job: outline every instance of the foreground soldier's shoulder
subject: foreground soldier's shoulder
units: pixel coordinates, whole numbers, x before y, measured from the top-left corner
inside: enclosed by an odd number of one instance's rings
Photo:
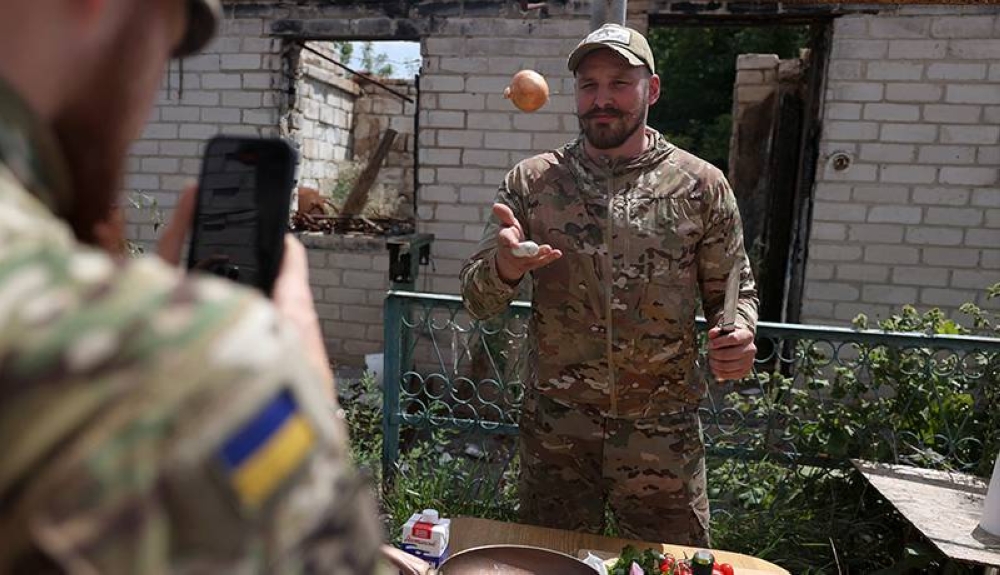
[[[242,544],[242,554],[233,565],[244,565],[263,549],[268,549],[267,563],[280,571],[311,570],[310,564],[319,567],[318,572],[367,573],[380,539],[371,493],[354,468],[348,450],[346,427],[309,362],[300,356],[297,335],[275,321],[272,307],[256,299],[243,307],[228,331],[213,339],[214,351],[207,360],[218,377],[238,372],[242,375],[226,384],[207,383],[176,415],[176,428],[185,431],[173,440],[166,482],[174,496],[169,499],[174,530],[181,533],[201,534],[202,539],[189,541],[185,552],[212,563],[231,546]],[[213,548],[217,553],[203,554]]]
[[[376,512],[369,487],[354,470],[347,448],[346,429],[335,416],[332,405],[308,378],[291,376],[286,380],[253,382],[238,389],[221,389],[210,395],[205,413],[186,416],[188,433],[174,448],[166,482],[173,494],[169,501],[175,532],[190,534],[182,552],[212,565],[230,549],[242,549],[242,555],[232,563],[241,566],[253,561],[254,551],[269,550],[267,563],[283,571],[302,566],[307,571],[353,574],[368,573],[380,540]]]
[[[173,388],[146,387],[133,393],[136,410],[123,403],[108,409],[107,422],[88,432],[88,440],[61,462],[61,469],[38,487],[57,495],[33,516],[43,543],[60,564],[90,564],[96,572],[129,572],[128,561],[140,547],[160,549],[164,553],[150,555],[143,572],[294,572],[307,562],[327,566],[319,572],[367,573],[379,540],[370,493],[351,466],[343,426],[338,425],[320,390],[292,371],[284,377],[230,377],[225,372],[206,370],[201,381],[177,380]],[[88,531],[77,528],[81,517],[88,517]],[[325,555],[314,557],[314,548],[323,548]]]
[[[178,432],[171,442],[166,460],[166,483],[170,488],[174,520],[182,527],[209,526],[213,529],[201,529],[200,545],[221,549],[229,538],[241,539],[254,535],[254,526],[276,513],[289,513],[288,500],[298,484],[314,474],[324,474],[331,482],[349,469],[344,431],[335,421],[332,411],[318,389],[290,372],[282,380],[271,377],[247,378],[233,385],[207,385],[189,398],[174,417]],[[319,491],[311,504],[321,506],[328,504],[329,496]]]

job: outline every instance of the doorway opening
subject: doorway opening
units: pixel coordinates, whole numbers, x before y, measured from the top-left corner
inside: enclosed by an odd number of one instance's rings
[[[649,35],[662,85],[660,101],[650,110],[649,123],[675,144],[718,166],[727,176],[736,194],[742,219],[745,246],[754,271],[760,302],[760,320],[795,323],[800,314],[809,226],[810,200],[817,153],[820,105],[831,20],[798,21],[689,18],[674,16],[651,22]]]

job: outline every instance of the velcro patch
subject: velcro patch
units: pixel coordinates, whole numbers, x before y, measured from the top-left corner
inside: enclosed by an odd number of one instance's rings
[[[615,42],[625,45],[629,45],[631,37],[629,31],[624,29],[607,27],[602,27],[597,30],[588,36],[585,41],[587,43],[598,43]]]
[[[305,462],[317,441],[316,432],[301,411],[293,395],[288,390],[284,390],[261,408],[240,427],[224,439],[217,452],[226,478],[245,508],[256,509],[265,503]]]

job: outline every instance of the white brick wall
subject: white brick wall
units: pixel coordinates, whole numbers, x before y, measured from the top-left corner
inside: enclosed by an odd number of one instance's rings
[[[458,294],[458,271],[479,238],[502,175],[519,160],[566,142],[576,135],[570,73],[565,68],[565,57],[588,30],[588,21],[557,18],[527,22],[481,19],[449,18],[436,34],[423,42],[424,69],[420,79],[421,101],[428,103],[421,111],[419,230],[437,235],[432,248],[437,272],[421,271],[432,277],[432,291]],[[513,73],[521,69],[534,69],[545,75],[550,87],[550,102],[539,111],[527,115],[501,96]],[[475,28],[476,36],[467,33]]]
[[[1000,279],[1000,209],[1000,63],[1000,25],[995,14],[953,16],[940,6],[840,17],[836,22],[823,110],[824,118],[803,314],[805,322],[846,322],[859,311],[878,316],[905,302],[954,308],[970,297],[985,304],[981,291],[992,278]],[[440,20],[423,40],[418,142],[420,191],[417,209],[418,231],[436,234],[433,269],[423,267],[417,289],[456,294],[459,270],[479,237],[497,186],[508,168],[521,159],[562,144],[576,135],[572,83],[564,58],[587,30],[588,18],[450,17]],[[150,125],[133,148],[126,188],[150,192],[168,212],[185,180],[198,175],[202,142],[218,132],[263,135],[288,134],[287,74],[282,71],[281,41],[265,37],[271,26],[262,16],[226,18],[221,35],[203,55],[184,60],[184,94],[178,98],[177,68],[171,83],[165,83]],[[371,246],[315,246],[310,250],[314,288],[333,358],[352,361],[381,347],[380,308],[387,282],[387,257],[382,244]],[[512,73],[529,67],[544,73],[552,90],[549,105],[534,114],[519,113],[501,94]],[[149,241],[155,237],[144,213],[129,213],[129,236]],[[848,170],[834,171],[828,159],[838,151],[853,158]]]
[[[419,144],[421,196],[417,211],[418,231],[436,234],[433,268],[422,268],[418,290],[457,293],[459,268],[475,247],[500,181],[512,164],[537,152],[555,147],[576,136],[571,77],[565,66],[565,57],[587,31],[587,18],[447,18],[422,42],[421,99]],[[312,149],[306,160],[322,157],[344,143],[327,129],[350,117],[332,117],[329,104],[320,106],[315,85],[296,103],[310,122],[293,124],[285,95],[292,74],[284,72],[280,40],[265,37],[271,28],[265,11],[258,16],[236,18],[227,13],[220,35],[202,55],[184,60],[184,94],[178,99],[176,79],[163,87],[151,122],[133,148],[126,188],[151,193],[167,214],[176,201],[176,194],[189,179],[197,178],[203,142],[219,132],[269,136],[311,131]],[[382,349],[381,305],[388,282],[388,258],[383,244],[363,248],[329,244],[330,238],[309,241],[313,286],[332,359],[357,363],[361,355]],[[546,107],[531,115],[516,110],[501,94],[512,74],[522,68],[534,68],[547,76],[552,98]],[[156,238],[148,214],[132,210],[129,214],[128,236],[150,243]],[[303,182],[319,184],[333,176],[315,161],[303,164]],[[411,175],[401,171],[396,179],[401,186],[413,181]],[[412,151],[413,141],[404,137],[403,150]]]
[[[354,124],[354,110],[357,97],[360,91],[356,83],[337,68],[310,52],[302,51],[300,58],[300,71],[295,90],[297,103],[291,113],[296,117],[289,122],[293,127],[290,131],[294,140],[299,146],[299,185],[310,186],[328,194],[335,184],[343,162],[351,158],[351,131]],[[334,58],[338,57],[329,43],[313,42],[307,46]]]
[[[1000,220],[990,218],[988,208],[1000,204],[1000,175],[998,171],[1000,73],[991,77],[993,61],[1000,53],[1000,22],[995,14],[955,16],[941,14],[942,7],[928,8],[912,7],[902,15],[889,14],[844,16],[835,23],[830,71],[825,93],[823,126],[802,320],[817,323],[845,322],[861,311],[872,317],[883,316],[905,303],[941,307],[953,314],[965,300],[985,304],[985,287],[1000,280],[996,246],[1000,244]],[[847,153],[853,161],[845,171],[834,170],[829,159],[837,152]]]
[[[412,80],[387,79],[382,81],[396,92],[407,95],[414,102],[408,102],[387,91],[372,85],[362,85],[362,94],[357,103],[353,134],[354,148],[354,160],[360,170],[374,153],[387,127],[396,130],[397,135],[369,193],[369,205],[374,207],[383,216],[395,215],[401,217],[413,217],[415,136],[416,128],[416,87]]]
[[[165,217],[169,218],[179,190],[198,177],[201,165],[200,159],[205,140],[219,133],[273,136],[278,134],[278,118],[282,80],[279,40],[263,39],[264,20],[260,18],[238,19],[228,18],[223,21],[220,34],[203,53],[183,60],[183,93],[178,78],[180,64],[172,61],[170,73],[161,86],[152,121],[132,148],[130,166],[125,179],[125,192],[143,192],[155,199]],[[156,237],[149,214],[130,208],[126,212],[128,236],[149,248]]]

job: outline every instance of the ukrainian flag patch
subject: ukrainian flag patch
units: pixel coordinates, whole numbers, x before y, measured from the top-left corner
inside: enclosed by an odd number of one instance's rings
[[[258,508],[304,463],[316,442],[316,433],[300,410],[295,398],[288,390],[284,390],[264,406],[236,431],[225,439],[217,454],[228,481],[235,491],[244,507],[254,509]]]

